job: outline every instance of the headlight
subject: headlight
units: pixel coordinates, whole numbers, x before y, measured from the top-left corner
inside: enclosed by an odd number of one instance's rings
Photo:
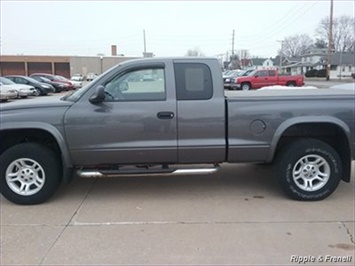
[[[225,82],[230,82],[230,79],[226,79]]]

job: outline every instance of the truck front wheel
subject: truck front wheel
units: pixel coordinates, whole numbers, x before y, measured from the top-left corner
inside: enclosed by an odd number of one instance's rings
[[[342,169],[341,159],[335,150],[327,144],[321,141],[313,139],[302,139],[304,140],[294,141],[279,152],[276,161],[276,172],[279,183],[286,194],[293,199],[305,201],[315,201],[324,199],[331,195],[337,187],[341,179]]]
[[[59,187],[61,179],[61,169],[58,157],[53,151],[42,145],[35,143],[22,143],[8,149],[1,154],[0,159],[1,170],[0,177],[0,191],[5,198],[14,203],[24,205],[30,205],[42,203],[51,197]]]
[[[246,91],[250,90],[251,87],[249,83],[242,83],[241,87],[242,89],[242,90]]]

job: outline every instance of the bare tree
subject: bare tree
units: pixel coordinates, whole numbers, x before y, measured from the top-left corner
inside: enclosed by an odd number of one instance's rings
[[[298,35],[290,36],[285,38],[282,47],[282,52],[283,56],[290,58],[293,57],[297,57],[302,55],[313,46],[313,41],[309,35],[305,34],[300,34],[302,35]]]
[[[333,19],[333,32],[332,41],[333,47],[336,51],[349,52],[354,52],[354,17],[344,15]],[[329,40],[329,27],[330,21],[329,16],[321,20],[317,29],[316,32],[319,37],[324,40]]]
[[[243,68],[248,67],[248,62],[249,60],[247,59],[250,59],[250,55],[249,50],[245,49],[241,49],[236,51],[236,54],[239,55],[239,58],[238,58],[240,62],[240,68]]]
[[[189,49],[186,54],[185,56],[194,57],[203,57],[205,56],[203,52],[200,52],[202,51],[198,48],[196,47],[193,49]]]
[[[228,69],[234,70],[235,69],[240,69],[241,67],[239,56],[236,54],[230,56],[230,61],[228,65]]]
[[[249,59],[250,57],[250,55],[249,50],[243,49],[239,50],[238,49],[236,53],[239,55],[240,60],[241,59]]]
[[[324,39],[321,39],[317,38],[314,44],[314,47],[317,48],[327,48],[328,46],[327,40],[326,42]]]

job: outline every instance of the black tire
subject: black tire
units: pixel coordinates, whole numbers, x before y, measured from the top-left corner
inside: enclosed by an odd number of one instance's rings
[[[303,139],[292,142],[280,151],[276,159],[276,175],[280,185],[284,192],[292,199],[303,201],[315,201],[324,199],[331,195],[337,187],[341,179],[342,173],[342,166],[340,157],[332,147],[321,141],[313,139]]]
[[[36,88],[35,87],[35,92],[34,96],[40,96],[42,93],[40,89]]]
[[[242,83],[241,86],[241,90],[247,91],[251,89],[251,85],[248,83]]]
[[[295,87],[296,85],[297,84],[293,81],[290,82],[289,83],[288,81],[287,86],[291,87]]]
[[[10,148],[3,152],[0,157],[0,163],[1,167],[0,171],[0,191],[5,198],[14,203],[24,205],[30,205],[43,203],[51,197],[57,190],[59,188],[62,177],[62,171],[59,157],[53,151],[42,145],[35,143],[21,143]],[[12,174],[13,180],[10,180],[10,175]]]

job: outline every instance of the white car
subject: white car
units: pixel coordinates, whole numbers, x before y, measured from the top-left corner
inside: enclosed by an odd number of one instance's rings
[[[95,79],[97,76],[95,73],[88,73],[86,79],[87,81],[91,81]]]
[[[17,96],[15,97],[22,98],[27,98],[28,96],[32,96],[36,94],[35,88],[33,86],[22,84],[17,84],[10,80],[6,78],[2,77],[0,77],[0,85],[2,89],[9,90],[14,90],[17,92]]]
[[[74,89],[81,88],[82,86],[82,82],[81,81],[71,80],[70,80],[73,85]]]
[[[71,77],[71,81],[83,81],[83,76],[80,74],[75,74]]]
[[[0,87],[0,100],[3,101],[7,101],[9,99],[14,99],[18,97],[18,92],[16,90],[12,89],[10,89],[2,85]]]
[[[74,89],[81,88],[82,86],[83,76],[80,74],[75,74],[71,77],[70,81],[72,82]]]

